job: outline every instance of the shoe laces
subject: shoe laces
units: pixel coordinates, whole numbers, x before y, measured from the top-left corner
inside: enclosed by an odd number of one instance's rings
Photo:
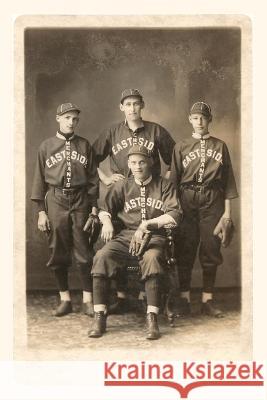
[[[155,321],[156,319],[156,314],[152,312],[148,313],[147,316],[148,320]]]
[[[100,312],[95,312],[95,317],[96,319],[100,319],[104,316],[104,312],[102,311],[98,311]]]

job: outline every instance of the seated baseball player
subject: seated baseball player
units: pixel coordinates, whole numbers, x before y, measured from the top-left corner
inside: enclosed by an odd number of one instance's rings
[[[120,270],[125,269],[133,257],[138,257],[141,273],[141,278],[145,283],[145,288],[147,299],[147,333],[146,338],[152,340],[160,337],[157,319],[157,315],[159,311],[160,295],[159,279],[163,273],[166,238],[164,227],[174,227],[178,225],[181,215],[181,209],[176,197],[175,190],[171,182],[159,176],[152,177],[153,160],[148,149],[143,146],[133,145],[128,153],[128,164],[133,174],[124,180],[116,182],[107,193],[103,207],[98,216],[103,224],[101,236],[105,243],[104,247],[98,251],[94,258],[92,270],[93,280],[94,312],[94,322],[88,335],[93,338],[101,337],[106,330],[108,288],[110,279],[115,277]],[[121,222],[123,229],[114,237],[114,229],[112,220],[115,216]]]

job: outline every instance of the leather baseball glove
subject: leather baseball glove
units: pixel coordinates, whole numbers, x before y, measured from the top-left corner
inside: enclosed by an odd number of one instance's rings
[[[97,240],[101,229],[101,226],[100,221],[98,216],[94,214],[90,214],[84,226],[83,231],[87,232],[89,235],[89,245],[93,245]]]
[[[225,247],[229,246],[233,238],[235,228],[234,227],[233,221],[229,218],[221,217],[221,218],[215,228],[213,233],[220,238],[222,246]]]
[[[141,257],[146,250],[147,246],[150,241],[152,235],[152,231],[146,230],[145,232],[140,229],[137,229],[131,240],[129,247],[129,253],[133,256]]]

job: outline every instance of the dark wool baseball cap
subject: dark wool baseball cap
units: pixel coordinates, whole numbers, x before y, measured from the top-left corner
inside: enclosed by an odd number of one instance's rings
[[[143,155],[145,156],[149,158],[150,158],[152,154],[150,150],[149,150],[144,146],[137,145],[133,145],[128,152],[128,158],[130,155],[137,154]]]
[[[72,111],[77,111],[79,113],[81,112],[80,108],[76,105],[73,103],[63,103],[57,107],[57,115],[62,115],[67,112]]]
[[[121,101],[120,99],[121,104],[123,103],[124,99],[131,96],[135,96],[139,97],[142,102],[143,100],[143,98],[141,94],[138,89],[126,89],[122,92],[121,97]]]
[[[190,110],[190,114],[198,113],[202,114],[207,117],[210,117],[211,115],[211,106],[210,108],[209,104],[202,102],[197,102],[195,103],[194,103]]]

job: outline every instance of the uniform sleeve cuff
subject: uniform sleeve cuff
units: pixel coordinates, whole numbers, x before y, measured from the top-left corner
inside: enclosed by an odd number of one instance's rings
[[[43,200],[33,200],[36,205],[37,209],[38,212],[45,211],[45,204]]]
[[[109,217],[111,220],[111,214],[106,211],[100,211],[98,216],[101,222],[103,223],[103,219],[106,217]]]

